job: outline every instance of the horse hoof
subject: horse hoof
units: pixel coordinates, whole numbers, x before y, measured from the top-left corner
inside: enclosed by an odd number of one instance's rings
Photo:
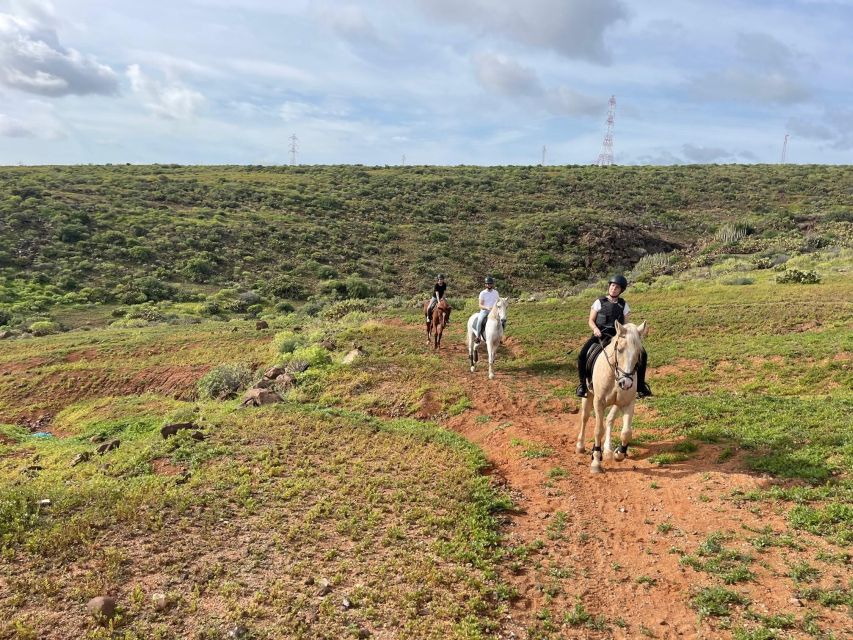
[[[491,373],[490,373],[488,377],[489,377],[490,381],[491,380],[495,378],[495,374]]]
[[[585,446],[582,444],[578,443],[576,446],[576,453],[581,454],[585,453]]]
[[[599,474],[604,473],[604,469],[599,465],[598,466],[594,465],[593,464],[590,468],[590,472],[593,474]]]
[[[614,454],[611,450],[606,450],[604,453],[603,459],[606,461],[612,461],[614,458]]]
[[[614,459],[619,462],[623,461],[626,457],[624,452],[619,451],[615,451],[613,455]]]
[[[471,365],[470,370],[472,373],[475,372],[475,368],[476,367],[472,366]]]

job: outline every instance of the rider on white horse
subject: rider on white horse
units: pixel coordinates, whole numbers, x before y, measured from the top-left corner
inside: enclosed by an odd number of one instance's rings
[[[596,299],[591,308],[588,323],[593,332],[593,336],[585,343],[578,357],[578,372],[580,383],[576,391],[577,397],[586,397],[588,393],[587,382],[588,374],[586,367],[589,349],[596,343],[600,341],[605,347],[615,334],[615,321],[625,324],[629,322],[630,307],[624,299],[619,296],[627,289],[628,283],[624,275],[618,274],[610,278],[607,295]],[[647,361],[647,353],[643,348],[637,368],[637,397],[641,398],[653,395],[645,380],[645,376]]]
[[[479,316],[475,327],[477,330],[477,339],[476,344],[479,345],[483,338],[485,329],[485,321],[491,310],[501,297],[495,288],[494,278],[488,274],[484,279],[485,289],[480,292],[478,300],[479,308]]]

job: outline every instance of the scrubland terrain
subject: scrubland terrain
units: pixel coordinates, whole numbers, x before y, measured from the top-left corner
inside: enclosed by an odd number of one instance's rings
[[[99,269],[75,271],[85,253],[5,233],[16,221],[4,213],[5,263],[0,354],[0,638],[735,638],[849,638],[853,620],[853,478],[853,302],[849,168],[707,168],[707,218],[698,199],[658,244],[600,266],[631,268],[628,297],[636,320],[649,322],[650,383],[656,395],[639,403],[630,458],[593,477],[587,456],[573,453],[578,420],[574,358],[587,333],[585,315],[604,283],[557,270],[553,279],[504,275],[512,299],[495,381],[468,371],[462,334],[476,288],[452,290],[453,316],[439,354],[427,347],[417,297],[365,298],[289,273],[304,291],[289,297],[250,286],[280,274],[269,260],[240,261],[198,283],[151,257],[166,298],[120,299],[114,287],[133,280],[134,268],[97,252],[89,255],[122,273],[113,286]],[[126,175],[143,169],[118,167],[61,171],[2,169],[17,181],[44,181],[39,199],[53,202],[87,171],[125,195],[116,212],[149,194]],[[739,202],[727,210],[720,181],[727,171],[768,199],[766,215]],[[242,408],[242,395],[274,364],[288,374],[268,384],[282,402]],[[506,190],[495,169],[424,169],[420,182],[444,171],[462,186],[474,176]],[[110,622],[95,620],[85,604],[99,594],[114,596],[119,609]],[[372,180],[383,170],[331,169],[295,175],[345,183],[360,170]],[[346,269],[337,272],[380,293],[383,277]],[[394,262],[398,284],[417,281],[406,253]],[[213,175],[254,174],[248,169],[194,169],[199,182]],[[165,439],[160,428],[177,422],[194,425]],[[670,223],[658,211],[643,225],[664,230]],[[249,215],[240,206],[215,214],[223,220]],[[102,301],[81,298],[86,287],[109,293]],[[190,168],[161,169],[171,176],[192,175]],[[78,277],[74,286],[56,281],[66,272]],[[407,224],[397,221],[388,228],[402,234]],[[633,181],[647,169],[625,169]]]

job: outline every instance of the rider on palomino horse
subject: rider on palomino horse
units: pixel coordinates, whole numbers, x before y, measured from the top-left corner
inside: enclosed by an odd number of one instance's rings
[[[484,280],[485,288],[478,296],[479,317],[475,326],[477,329],[477,339],[476,344],[478,344],[483,340],[486,322],[485,322],[492,308],[500,298],[498,291],[494,288],[495,282],[493,276],[487,275]]]
[[[438,273],[428,308],[426,312],[426,322],[428,326],[432,318],[432,313],[436,304],[445,296],[446,287],[444,275]]]
[[[625,300],[620,297],[629,284],[623,275],[619,274],[614,276],[609,281],[608,294],[599,298],[593,303],[589,316],[588,323],[593,332],[593,336],[585,343],[578,357],[578,372],[580,383],[576,392],[577,397],[586,397],[588,393],[587,382],[588,374],[586,367],[589,349],[596,343],[601,341],[605,347],[615,335],[615,321],[625,324],[629,322],[630,308]],[[643,349],[637,368],[637,397],[641,398],[653,395],[645,380],[645,375],[647,363],[647,352]]]

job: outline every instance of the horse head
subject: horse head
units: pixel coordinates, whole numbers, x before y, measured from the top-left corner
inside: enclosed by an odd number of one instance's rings
[[[625,391],[633,385],[633,377],[642,352],[642,340],[648,335],[648,327],[645,321],[638,326],[631,323],[625,324],[615,321],[616,336],[613,342],[614,346],[615,366],[618,385]]]
[[[492,311],[497,317],[501,322],[502,325],[505,325],[507,317],[508,298],[499,298],[495,304]]]

